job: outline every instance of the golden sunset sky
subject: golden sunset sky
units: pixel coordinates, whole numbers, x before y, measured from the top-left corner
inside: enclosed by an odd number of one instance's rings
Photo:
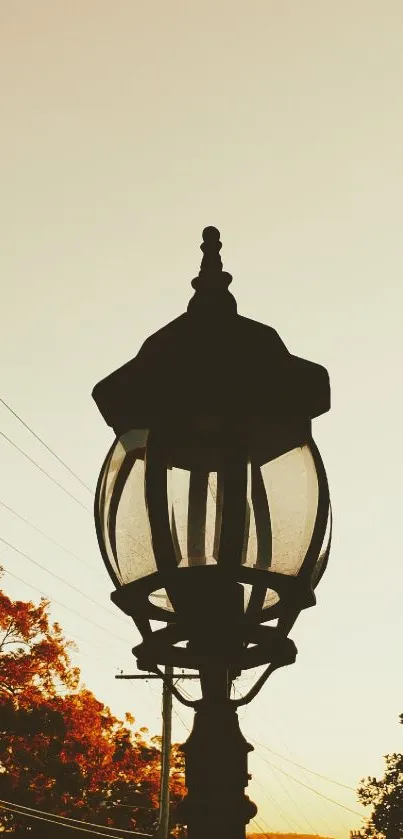
[[[291,352],[326,365],[331,375],[333,411],[315,422],[313,430],[328,472],[334,512],[334,539],[329,568],[318,590],[318,606],[302,614],[291,635],[300,649],[296,664],[275,674],[255,701],[240,714],[243,732],[257,746],[250,758],[250,795],[259,805],[258,823],[267,829],[326,834],[345,839],[361,818],[299,785],[272,765],[360,814],[354,792],[302,771],[283,757],[353,788],[363,775],[382,772],[382,754],[401,749],[398,715],[403,710],[402,639],[402,400],[403,6],[399,0],[205,0],[203,4],[182,0],[3,0],[0,8],[1,129],[0,133],[1,291],[0,396],[93,488],[112,437],[90,397],[94,383],[135,355],[146,336],[185,310],[200,263],[201,229],[210,224],[221,229],[223,267],[233,274],[239,313],[275,326]],[[154,733],[160,730],[160,687],[155,683],[115,682],[117,668],[133,673],[136,632],[109,602],[111,584],[101,564],[92,521],[92,496],[0,405],[0,431],[11,438],[85,506],[66,494],[0,436],[0,536],[30,556],[30,560],[0,542],[0,562],[7,571],[3,584],[9,595],[27,600],[45,592],[53,600],[52,613],[81,648],[76,657],[87,685],[119,715],[129,710]],[[179,706],[174,717],[174,737],[184,740],[192,716]],[[77,556],[69,555],[16,517],[4,503]],[[51,575],[45,567],[98,602],[99,607]]]

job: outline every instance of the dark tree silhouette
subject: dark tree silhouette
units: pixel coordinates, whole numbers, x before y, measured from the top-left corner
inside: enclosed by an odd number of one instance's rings
[[[386,769],[384,775],[381,779],[370,777],[362,780],[358,792],[359,801],[365,806],[372,806],[372,812],[365,827],[357,834],[366,839],[402,839],[403,835],[403,753],[393,753],[385,756]],[[400,723],[403,723],[403,714],[400,714]]]

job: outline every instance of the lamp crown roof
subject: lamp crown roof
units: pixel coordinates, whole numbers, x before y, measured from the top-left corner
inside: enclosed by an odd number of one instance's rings
[[[104,419],[119,434],[131,428],[147,427],[166,421],[175,422],[175,418],[191,417],[203,413],[246,421],[252,415],[277,423],[291,416],[309,420],[330,409],[330,392],[328,372],[322,366],[290,354],[276,331],[271,327],[239,315],[235,299],[228,289],[233,277],[222,269],[220,233],[214,226],[203,229],[202,258],[199,274],[191,283],[195,291],[186,312],[149,337],[144,343],[136,357],[98,383],[93,390],[93,396]]]

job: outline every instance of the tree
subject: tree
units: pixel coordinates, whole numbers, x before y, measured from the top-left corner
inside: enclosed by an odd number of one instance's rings
[[[134,718],[128,713],[123,723],[80,682],[80,672],[71,662],[70,652],[74,645],[66,640],[59,625],[49,620],[49,602],[43,598],[37,606],[33,602],[13,601],[0,590],[0,798],[60,815],[127,829],[152,830],[157,816],[160,770],[160,738],[150,738],[147,729],[133,730]],[[179,801],[183,793],[183,767],[178,749],[174,747],[171,794],[174,801]],[[14,832],[32,828],[28,819],[2,810],[0,814],[0,825]]]
[[[31,708],[38,702],[46,701],[56,697],[62,687],[72,690],[76,689],[79,681],[79,669],[72,667],[69,652],[75,645],[71,642],[66,641],[58,623],[49,624],[49,601],[42,597],[37,607],[31,602],[13,601],[0,589],[0,699],[7,697],[19,708]]]
[[[362,780],[358,792],[359,801],[365,806],[372,806],[373,809],[365,827],[360,831],[359,835],[373,839],[402,839],[403,835],[403,753],[393,753],[385,756],[386,767],[384,776],[380,779],[369,777]],[[403,723],[403,713],[400,717],[400,723]]]

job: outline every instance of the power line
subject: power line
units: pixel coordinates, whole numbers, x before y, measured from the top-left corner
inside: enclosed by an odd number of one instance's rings
[[[261,782],[257,777],[254,777],[253,780],[261,789],[265,797],[269,802],[278,812],[280,816],[283,820],[285,824],[289,827],[291,831],[295,831],[295,824],[297,824],[294,818],[294,826],[288,818],[282,811],[280,807],[273,797],[269,795],[267,791]]]
[[[267,830],[269,830],[269,826],[268,825],[264,826],[264,824],[260,824],[260,820],[259,822],[255,816],[251,821],[255,824],[259,831],[262,835],[267,834]]]
[[[188,733],[189,734],[191,734],[191,730],[188,725],[187,725],[179,714],[176,708],[173,705],[173,711],[175,715],[185,729]]]
[[[328,811],[326,808],[325,813],[321,812],[319,813],[319,817],[322,822],[325,826],[326,831],[331,835],[333,831],[333,821],[335,817],[333,811],[332,816],[332,823],[329,823],[329,820],[326,814]],[[291,752],[288,745],[280,738],[283,746],[287,751],[291,758],[295,757]],[[310,779],[308,774],[306,770],[302,769],[302,774],[306,781],[309,786],[310,783]],[[345,822],[340,813],[338,813],[339,819],[344,828],[349,829]]]
[[[52,576],[60,582],[61,582],[96,606],[104,611],[109,615],[112,615],[122,622],[126,623],[126,621],[117,614],[116,615],[106,607],[96,601],[90,596],[51,570],[47,568],[39,562],[6,540],[2,537],[0,537],[1,542],[25,558],[33,564],[40,568]],[[126,640],[121,638],[120,640]]]
[[[56,458],[63,467],[92,495],[94,494],[93,491],[71,468],[42,438],[29,426],[27,422],[22,419],[16,411],[11,408],[11,406],[6,403],[4,399],[0,397],[0,401],[9,412],[31,433],[52,456]]]
[[[23,811],[14,807],[7,806],[0,803],[0,809],[10,813],[14,813],[27,818],[39,820],[47,823],[51,823],[59,826],[64,824],[59,820],[51,819],[46,817]],[[86,828],[76,825],[69,825],[70,829],[88,833],[95,834],[100,836],[109,837],[109,839],[116,839],[117,834],[106,833],[99,831],[95,831],[91,828]]]
[[[131,830],[129,830],[122,828],[117,828],[97,823],[88,822],[82,819],[77,819],[70,817],[64,816],[40,809],[27,806],[5,800],[0,799],[0,803],[25,810],[43,815],[50,816],[65,821],[80,824],[91,827],[98,827],[130,834],[135,835],[144,835]]]
[[[282,770],[278,767],[268,761],[263,755],[259,753],[259,757],[272,769],[276,769],[283,774],[292,781],[298,783],[304,787],[309,791],[314,792],[326,800],[336,804],[341,808],[350,810],[350,808],[345,808],[345,806],[329,798],[321,793],[310,786],[302,783],[299,779],[295,778]],[[320,817],[323,822],[326,823],[326,829],[332,833],[332,828],[329,824],[328,820],[321,815]],[[348,829],[344,821],[340,818],[341,823]],[[351,811],[358,815],[355,811],[351,810]]]
[[[92,620],[81,613],[75,610],[53,597],[51,598],[41,590],[29,583],[12,572],[5,568],[4,570],[11,576],[39,593],[51,602],[56,603],[63,608],[69,611],[76,616],[86,621],[94,626],[98,629],[100,629],[110,635],[112,635],[120,641],[127,643],[127,640],[106,629],[101,625]]]
[[[44,474],[57,486],[68,496],[73,500],[86,511],[91,513],[93,511],[82,502],[72,493],[64,487],[64,485],[59,482],[48,472],[42,467],[32,458],[19,446],[10,438],[2,431],[0,429],[0,435],[12,446],[16,449],[28,460],[35,466]]]
[[[116,657],[112,650],[109,651],[102,645],[84,638],[76,634],[69,633],[68,641],[72,640],[80,643],[84,643],[96,650],[101,650],[102,655],[86,652],[81,649],[69,651],[70,655],[73,655],[78,652],[80,656],[94,660],[95,658],[99,661],[103,662],[107,659],[114,664],[114,669],[119,669],[116,665]],[[6,573],[18,580],[25,583],[28,587],[41,594],[45,594],[40,590],[28,583],[22,580],[11,572],[5,569]],[[56,695],[64,695],[59,693]]]
[[[325,795],[319,791],[312,787],[304,783],[298,779],[288,773],[284,770],[277,766],[276,766],[261,756],[264,761],[275,770],[280,772],[293,781],[297,783],[326,800],[345,810],[354,814],[355,815],[361,816],[362,814],[355,810]]]
[[[104,646],[91,641],[78,635],[69,632],[69,640],[72,640],[87,644],[95,649],[99,650],[103,653],[102,657],[98,655],[98,656],[79,650],[79,654],[88,657],[92,658],[96,657],[99,661],[104,661],[105,657],[114,662],[116,669],[120,669],[115,664],[116,659],[115,654],[111,651],[105,650]],[[38,589],[15,575],[6,569],[5,572],[19,581],[24,583],[30,588],[46,597],[49,601],[51,599]],[[77,651],[71,650],[72,654]]]
[[[93,511],[78,499],[74,494],[70,492],[32,458],[27,453],[2,431],[0,429],[0,435],[43,473],[69,497],[82,507],[86,511],[92,515]],[[147,549],[144,544],[134,537],[128,532],[125,529],[124,531],[128,537],[133,542],[141,547],[142,552],[134,551],[135,555],[147,560]]]
[[[32,458],[25,451],[2,431],[0,429],[0,435],[12,446],[16,449],[27,459],[34,465],[68,496],[88,512],[92,515],[93,511],[82,502],[72,493],[68,490],[38,463]],[[134,551],[135,555],[147,559],[147,549],[144,544],[125,530],[124,531],[131,541],[140,546],[143,552]],[[56,458],[60,459],[55,453]]]
[[[104,574],[97,568],[91,565],[79,556],[67,548],[52,537],[47,534],[15,510],[0,499],[0,505],[2,506],[50,542],[63,551],[84,565],[90,570],[104,578]]]
[[[114,662],[116,671],[119,669],[116,664],[116,660],[115,653],[112,653],[112,649],[108,652],[103,645],[88,640],[78,635],[74,635],[69,632],[69,640],[71,639],[78,642],[87,644],[91,647],[102,652],[102,658],[100,655],[96,655],[86,652],[79,648],[78,650],[79,654],[87,657],[96,658],[101,661],[104,661],[105,657]],[[78,651],[73,650],[72,649],[72,653],[76,652]]]
[[[255,824],[257,828],[262,835],[262,837],[265,832],[266,834],[266,830],[263,825],[260,825],[255,816],[251,821]]]
[[[356,815],[359,815],[356,810],[352,810],[339,802],[325,795],[309,785],[310,784],[303,784],[298,778],[294,778],[294,776],[290,775],[278,766],[276,766],[264,758],[262,754],[259,754],[260,758],[272,768],[276,769],[292,781],[294,781],[304,787],[308,790],[315,793],[330,802]],[[287,759],[283,756],[261,743],[258,743],[258,741],[254,740],[255,743],[272,752],[285,760]],[[321,820],[325,824],[327,829],[331,831],[332,829],[327,819],[326,819],[321,816]],[[295,760],[290,762],[302,769],[306,776],[306,771],[310,771],[309,769],[305,771],[306,768],[300,764],[296,764]],[[319,773],[314,773],[318,776],[330,781],[332,779],[319,775]],[[341,823],[346,826],[345,821],[340,817]],[[346,787],[354,792],[356,791],[350,787]],[[347,786],[342,784],[341,786]]]
[[[114,655],[112,658],[112,651],[109,653],[100,645],[93,644],[93,643],[79,636],[69,633],[68,641],[77,641],[81,644],[82,643],[86,643],[95,649],[99,650],[103,653],[102,657],[98,654],[91,653],[88,651],[86,652],[79,648],[77,649],[70,649],[68,653],[73,656],[76,652],[85,657],[93,659],[95,658],[100,661],[104,661],[106,658],[114,662],[115,669],[119,669],[116,665],[116,660]],[[17,645],[18,641],[15,642]]]
[[[355,788],[335,780],[327,776],[325,776],[302,765],[278,753],[266,745],[255,740],[254,742],[261,747],[280,758],[305,771],[322,779],[332,783],[346,789],[350,791],[356,792]]]
[[[4,802],[0,799],[0,808],[12,813],[16,813],[29,818],[33,818],[50,823],[60,825],[84,832],[88,832],[113,839],[117,839],[119,833],[126,833],[132,836],[145,837],[149,834],[143,834],[121,828],[116,828],[69,818],[33,808],[28,808],[23,805],[16,805],[11,802]],[[103,831],[103,827],[106,830],[118,831],[115,833],[107,833]],[[101,831],[94,831],[91,827],[96,827],[101,828]],[[84,828],[80,825],[86,825]]]
[[[303,819],[306,823],[308,827],[314,834],[318,834],[314,827],[305,814],[301,809],[290,793],[289,791],[283,783],[280,777],[277,777],[276,780],[280,785],[286,795],[291,801],[298,813]],[[274,770],[271,766],[270,769],[275,778]]]
[[[319,817],[321,821],[325,826],[326,830],[332,833],[333,828],[328,819],[324,813],[320,813]],[[290,762],[297,766],[301,769],[303,774],[306,778],[308,791],[310,788],[309,784],[311,783],[307,773],[311,770],[308,770],[300,764],[298,764],[294,761],[290,759]],[[265,749],[271,751],[279,757],[285,760],[288,760],[285,756],[271,750],[264,744],[256,740],[252,740],[255,744],[260,746]],[[291,757],[295,757],[291,753],[289,748],[286,743],[282,740],[282,745],[289,753]],[[345,820],[339,815],[340,823],[347,829]],[[258,752],[260,758],[270,765],[260,753]],[[355,792],[352,787],[348,789]],[[325,779],[325,776],[319,776],[324,779]],[[333,814],[331,818],[335,818]],[[327,778],[326,778],[326,780],[332,780]]]

